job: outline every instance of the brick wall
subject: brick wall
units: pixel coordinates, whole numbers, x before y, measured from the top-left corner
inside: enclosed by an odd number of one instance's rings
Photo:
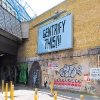
[[[84,74],[88,74],[88,76],[90,72],[90,68],[94,68],[98,66],[97,57],[98,59],[97,54],[100,54],[100,13],[100,0],[67,0],[62,3],[49,10],[36,18],[30,22],[30,28],[29,35],[29,39],[23,42],[20,46],[18,52],[18,58],[19,62],[21,59],[35,58],[35,60],[40,57],[40,60],[36,60],[38,61],[41,67],[42,73],[42,85],[43,87],[44,80],[44,76],[45,76],[50,80],[51,80],[53,75],[55,79],[66,79],[65,77],[61,77],[59,73],[60,69],[64,67],[64,65],[72,66],[72,68],[78,69],[76,68],[80,67],[81,69],[82,75],[80,75],[76,74],[75,77],[69,79],[73,80],[77,80],[75,79],[81,80],[82,86],[82,91],[84,91],[90,92],[90,89],[93,93],[97,93],[98,92],[100,94],[98,87],[100,87],[100,83],[99,85],[97,81],[95,85],[93,79],[89,84],[84,78]],[[66,15],[66,14],[73,13],[73,49],[58,51],[58,53],[56,54],[49,54],[49,53],[38,55],[37,52],[38,34],[38,28],[45,25],[46,24],[51,22],[55,20],[51,20],[41,25],[34,28],[32,28],[33,26],[46,19],[54,15],[54,14],[57,9],[60,12],[64,10],[68,11],[67,12],[59,16],[59,18]],[[58,67],[59,67],[58,73],[55,71],[51,71],[51,75],[48,75],[48,67],[44,65],[46,64],[54,61],[58,61],[59,63]],[[28,62],[29,64],[34,62],[34,61],[32,62]],[[91,48],[97,48],[95,49],[89,49]],[[87,91],[86,89],[85,91],[86,87],[87,84]],[[72,65],[74,64],[74,68]],[[95,80],[98,81],[100,80]],[[31,69],[31,66],[30,67]]]
[[[30,58],[31,57],[38,56],[37,53],[37,43],[38,33],[38,29],[40,26],[34,28],[32,28],[34,25],[54,15],[55,11],[58,10],[60,12],[64,10],[68,11],[67,12],[61,15],[59,18],[69,13],[73,13],[73,19],[74,21],[73,26],[74,30],[73,31],[73,35],[74,45],[73,50],[84,50],[88,48],[97,47],[95,46],[100,46],[100,13],[99,15],[100,9],[100,0],[67,0],[62,3],[49,10],[36,18],[30,22],[30,26],[29,39],[27,40],[20,46],[18,54],[18,59]],[[41,26],[50,22],[51,21],[47,22],[42,25]],[[59,53],[64,52],[66,51],[59,51]],[[52,19],[51,22],[53,21]]]

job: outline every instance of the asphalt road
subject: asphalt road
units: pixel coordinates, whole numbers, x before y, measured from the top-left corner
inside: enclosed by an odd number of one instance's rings
[[[58,91],[59,96],[69,98],[73,98],[73,100],[75,100],[75,98],[78,100],[80,99],[80,94],[73,93],[67,92]],[[100,97],[94,96],[96,97],[85,95],[84,98],[85,96],[85,100],[100,100]],[[47,89],[40,89],[42,92],[49,93],[49,90]]]

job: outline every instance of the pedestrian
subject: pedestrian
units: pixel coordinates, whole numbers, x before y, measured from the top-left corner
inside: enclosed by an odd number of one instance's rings
[[[47,81],[44,81],[44,86],[46,89],[47,85]]]

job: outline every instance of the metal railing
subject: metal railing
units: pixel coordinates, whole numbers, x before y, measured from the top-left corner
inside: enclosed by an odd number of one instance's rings
[[[19,21],[18,20],[18,19],[11,14],[5,9],[1,6],[0,7],[0,29],[1,29],[16,37],[20,39],[22,38],[21,26],[21,22]]]

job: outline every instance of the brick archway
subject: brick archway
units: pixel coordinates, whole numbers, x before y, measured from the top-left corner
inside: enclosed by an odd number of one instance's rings
[[[29,72],[28,81],[29,86],[36,87],[41,87],[42,82],[41,84],[42,79],[41,81],[42,77],[41,78],[42,74],[41,76],[42,73],[41,68],[38,62],[36,61],[34,61]]]

